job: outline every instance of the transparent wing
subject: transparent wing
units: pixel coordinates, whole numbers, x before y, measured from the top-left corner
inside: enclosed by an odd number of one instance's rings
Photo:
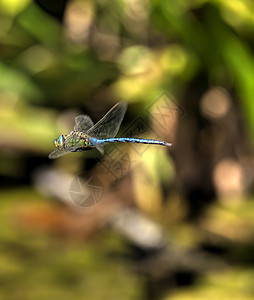
[[[115,137],[115,136],[119,130],[121,124],[125,114],[127,107],[127,103],[123,102],[119,102],[119,103],[112,107],[103,118],[99,120],[96,124],[87,131],[87,133],[89,136],[102,138]]]
[[[55,159],[69,153],[70,152],[67,152],[63,150],[56,150],[52,152],[51,152],[48,157],[51,159]]]
[[[84,132],[88,131],[88,129],[92,127],[94,124],[90,117],[87,115],[80,115],[75,118],[75,124],[74,129],[75,131]]]

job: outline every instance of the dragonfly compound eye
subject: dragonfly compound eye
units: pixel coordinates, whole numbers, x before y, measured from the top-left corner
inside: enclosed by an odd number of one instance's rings
[[[59,138],[54,140],[53,142],[56,148],[58,148],[58,149],[62,147],[64,142],[64,138],[62,134],[60,137],[59,135]]]

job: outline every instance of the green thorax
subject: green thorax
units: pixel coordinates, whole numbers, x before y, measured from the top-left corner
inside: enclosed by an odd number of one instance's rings
[[[70,132],[70,133],[64,136],[64,139],[63,148],[68,151],[68,150],[72,151],[76,149],[78,150],[79,149],[85,150],[85,148],[91,148],[92,146],[90,137],[83,132],[73,131]]]

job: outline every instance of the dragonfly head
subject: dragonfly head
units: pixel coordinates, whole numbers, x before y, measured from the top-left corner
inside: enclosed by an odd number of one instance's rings
[[[56,138],[53,142],[55,146],[57,149],[61,149],[63,146],[64,140],[65,140],[63,135],[60,135],[57,140]]]

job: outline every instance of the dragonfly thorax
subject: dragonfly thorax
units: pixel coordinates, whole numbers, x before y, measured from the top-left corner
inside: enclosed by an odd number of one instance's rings
[[[56,139],[53,141],[55,146],[58,150],[72,151],[73,152],[81,150],[79,149],[89,148],[91,147],[90,140],[90,139],[85,133],[76,131],[72,131],[66,135],[61,135]]]

